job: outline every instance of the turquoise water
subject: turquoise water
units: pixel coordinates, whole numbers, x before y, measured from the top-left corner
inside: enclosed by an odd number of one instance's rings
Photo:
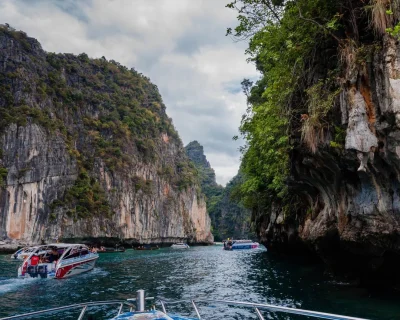
[[[325,312],[330,312],[373,319],[400,319],[400,308],[399,297],[372,294],[365,290],[354,288],[345,283],[338,283],[323,275],[323,270],[316,266],[294,264],[274,257],[264,250],[225,251],[219,246],[211,247],[196,247],[186,250],[174,250],[166,248],[155,251],[140,251],[128,250],[123,253],[109,253],[101,254],[94,270],[68,279],[59,280],[43,279],[16,279],[18,263],[10,260],[9,255],[0,255],[0,317],[81,302],[132,298],[138,289],[145,289],[150,296],[175,300],[193,297],[250,301],[262,303],[270,303]],[[223,308],[217,305],[205,306],[201,305],[200,312],[206,319],[257,319],[251,310]],[[194,316],[194,312],[189,305],[181,305],[170,309],[171,312]],[[303,317],[270,313],[265,315],[267,319],[308,319]],[[96,319],[109,317],[115,309],[103,309]],[[62,319],[72,318],[72,313],[67,313]]]

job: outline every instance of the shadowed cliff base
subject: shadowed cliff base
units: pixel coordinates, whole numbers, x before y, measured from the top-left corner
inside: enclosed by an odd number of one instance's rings
[[[64,238],[60,240],[60,242],[73,243],[81,243],[93,245],[100,245],[113,247],[118,246],[122,246],[128,248],[135,247],[139,245],[144,245],[148,244],[153,246],[157,245],[161,247],[168,247],[175,243],[180,242],[188,243],[188,244],[196,246],[208,246],[213,244],[205,241],[203,242],[197,242],[189,239],[183,238],[166,238],[144,239],[130,239],[108,238],[102,237],[98,238],[90,237],[83,237],[81,238]]]
[[[295,263],[313,264],[320,265],[326,275],[331,277],[336,281],[343,281],[354,287],[367,287],[374,290],[381,290],[389,292],[396,292],[400,295],[400,276],[397,270],[400,263],[400,256],[396,253],[370,246],[369,244],[351,243],[340,242],[338,235],[333,232],[330,236],[312,243],[307,243],[298,238],[293,237],[291,242],[280,241],[276,242],[263,243],[268,249],[268,253],[277,257],[289,260]]]

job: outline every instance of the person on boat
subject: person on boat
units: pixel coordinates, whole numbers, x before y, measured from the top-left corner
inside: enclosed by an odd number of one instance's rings
[[[30,261],[31,266],[35,266],[39,264],[40,263],[40,259],[38,255],[36,254],[34,254],[31,258],[31,263]]]
[[[233,242],[229,237],[226,245],[226,249],[228,250],[231,250],[232,248]]]
[[[48,260],[49,263],[52,263],[58,260],[59,258],[59,254],[57,250],[57,248],[53,248],[55,247],[52,248],[47,260]]]

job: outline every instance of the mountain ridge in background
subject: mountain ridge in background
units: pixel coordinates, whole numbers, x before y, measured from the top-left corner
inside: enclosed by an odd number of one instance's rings
[[[224,188],[216,182],[215,173],[205,155],[203,146],[196,140],[191,142],[185,147],[186,153],[198,170],[202,191],[206,197],[207,209],[211,219],[211,223],[214,237],[217,242],[229,238],[239,239],[246,238],[256,239],[255,233],[251,231],[251,211],[247,209],[234,198],[235,190],[243,181],[241,174],[236,175]]]

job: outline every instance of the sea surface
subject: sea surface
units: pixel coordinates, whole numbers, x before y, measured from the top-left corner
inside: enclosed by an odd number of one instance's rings
[[[221,246],[211,246],[177,250],[166,248],[154,251],[136,251],[129,249],[123,253],[107,253],[101,254],[94,270],[68,279],[59,280],[49,279],[16,279],[18,263],[11,260],[9,255],[0,255],[0,318],[6,316],[66,305],[84,302],[133,298],[137,289],[146,289],[147,295],[158,298],[178,300],[194,297],[210,299],[223,299],[275,304],[285,306],[315,310],[371,319],[400,319],[400,301],[398,296],[377,294],[336,281],[326,276],[320,266],[293,263],[273,256],[264,249],[237,251],[223,251]],[[213,303],[208,305],[199,304],[199,310],[204,319],[258,319],[252,309],[228,308]],[[184,303],[177,306],[167,306],[167,312],[195,317],[194,311],[189,303]],[[116,313],[116,307],[99,309],[92,319],[109,319]],[[264,312],[265,319],[309,319],[304,317]],[[47,319],[72,319],[80,313],[70,311]]]

